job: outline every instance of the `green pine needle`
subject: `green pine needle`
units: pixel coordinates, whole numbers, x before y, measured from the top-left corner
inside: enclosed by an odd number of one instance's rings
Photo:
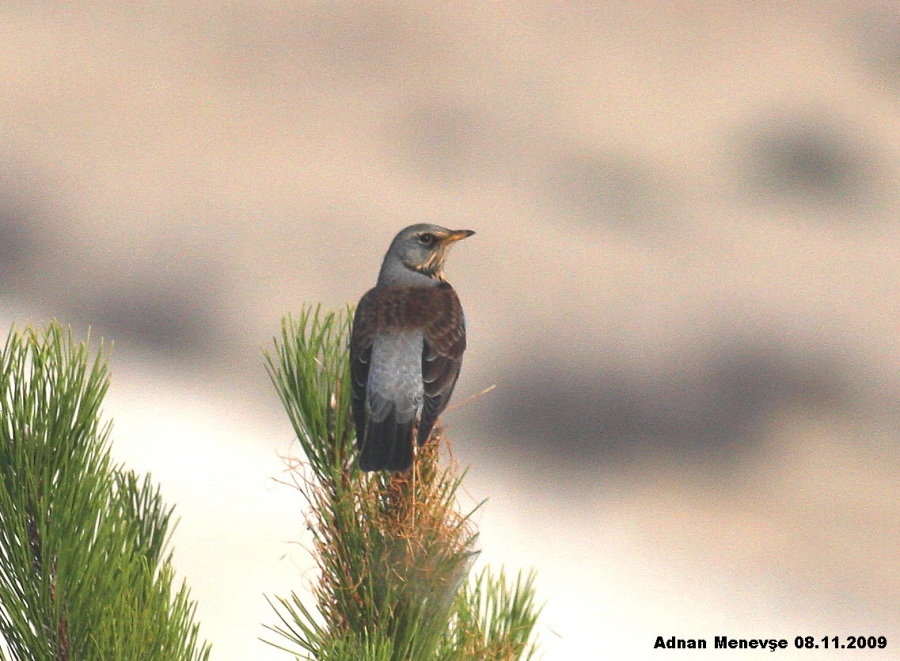
[[[112,464],[109,452],[110,424],[101,422],[100,406],[110,383],[102,345],[92,361],[87,342],[75,344],[70,333],[53,322],[44,333],[33,329],[10,332],[0,355],[0,660],[24,661],[140,659],[151,661],[207,660],[210,646],[199,643],[194,606],[184,585],[175,590],[171,556],[166,550],[172,510],[164,505],[158,490],[151,482]]]

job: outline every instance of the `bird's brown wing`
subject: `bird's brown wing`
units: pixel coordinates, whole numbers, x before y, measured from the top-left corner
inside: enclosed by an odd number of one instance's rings
[[[351,399],[351,405],[357,440],[357,446],[361,449],[365,436],[367,412],[366,407],[367,385],[372,348],[375,333],[377,313],[376,290],[372,289],[364,295],[357,306],[352,327],[350,342],[350,365],[352,392]]]
[[[422,329],[422,361],[423,401],[418,427],[417,439],[420,446],[427,440],[438,417],[447,405],[457,380],[466,343],[464,316],[458,297],[450,285],[443,283],[436,288],[402,288],[376,287],[365,294],[357,306],[350,341],[350,352],[352,391],[351,403],[357,435],[357,443],[364,456],[368,450],[372,461],[366,460],[366,466],[378,464],[373,457],[383,449],[372,439],[367,440],[367,429],[370,425],[367,398],[367,389],[373,345],[376,333]],[[401,443],[394,442],[386,445],[394,448]],[[393,450],[382,454],[393,456]],[[403,446],[404,453],[409,447]]]
[[[426,442],[439,415],[446,407],[457,381],[466,345],[466,336],[464,314],[457,295],[449,284],[443,283],[431,292],[424,321],[423,335],[422,373],[424,389],[424,402],[418,428],[417,439],[420,446]]]

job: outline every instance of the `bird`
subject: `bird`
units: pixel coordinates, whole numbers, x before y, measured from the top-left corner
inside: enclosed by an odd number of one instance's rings
[[[376,285],[362,296],[355,310],[350,337],[351,406],[359,454],[359,466],[362,471],[406,471],[412,467],[414,436],[419,447],[427,441],[438,418],[447,405],[458,378],[466,345],[465,317],[458,296],[445,277],[443,269],[450,246],[474,234],[473,230],[452,230],[433,224],[419,223],[405,228],[396,235],[385,255]]]

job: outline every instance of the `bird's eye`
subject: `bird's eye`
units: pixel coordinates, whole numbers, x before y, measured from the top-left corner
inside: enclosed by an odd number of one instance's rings
[[[424,246],[429,246],[434,243],[436,238],[434,234],[428,233],[419,234],[417,238],[419,243]]]

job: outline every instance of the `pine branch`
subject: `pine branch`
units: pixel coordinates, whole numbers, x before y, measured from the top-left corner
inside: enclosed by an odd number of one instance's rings
[[[412,470],[405,473],[364,473],[358,470],[350,408],[350,381],[347,342],[352,310],[324,314],[319,307],[304,309],[298,320],[286,317],[273,354],[266,354],[268,370],[308,461],[292,465],[295,483],[308,505],[307,524],[313,539],[312,553],[319,567],[319,581],[312,589],[316,609],[310,609],[296,594],[270,601],[282,624],[268,627],[293,647],[273,646],[314,660],[408,661],[532,658],[534,648],[528,644],[537,617],[531,577],[510,588],[503,579],[484,574],[468,589],[461,590],[475,555],[476,530],[469,514],[460,513],[456,496],[464,476],[453,463],[444,469],[439,465],[440,430],[419,450]]]
[[[529,643],[541,609],[534,603],[534,572],[523,579],[520,574],[513,585],[509,585],[503,570],[497,576],[486,566],[460,595],[445,643],[446,647],[444,659],[477,659],[485,661],[511,661],[517,659],[531,660],[537,653],[536,647]]]
[[[199,643],[194,607],[184,585],[175,592],[171,556],[166,550],[172,510],[164,506],[158,488],[113,464],[109,454],[110,425],[101,423],[100,407],[109,383],[102,345],[92,362],[87,343],[75,344],[70,334],[53,322],[45,332],[11,330],[0,357],[0,659],[43,661],[134,659],[157,661],[208,659],[209,645]]]

